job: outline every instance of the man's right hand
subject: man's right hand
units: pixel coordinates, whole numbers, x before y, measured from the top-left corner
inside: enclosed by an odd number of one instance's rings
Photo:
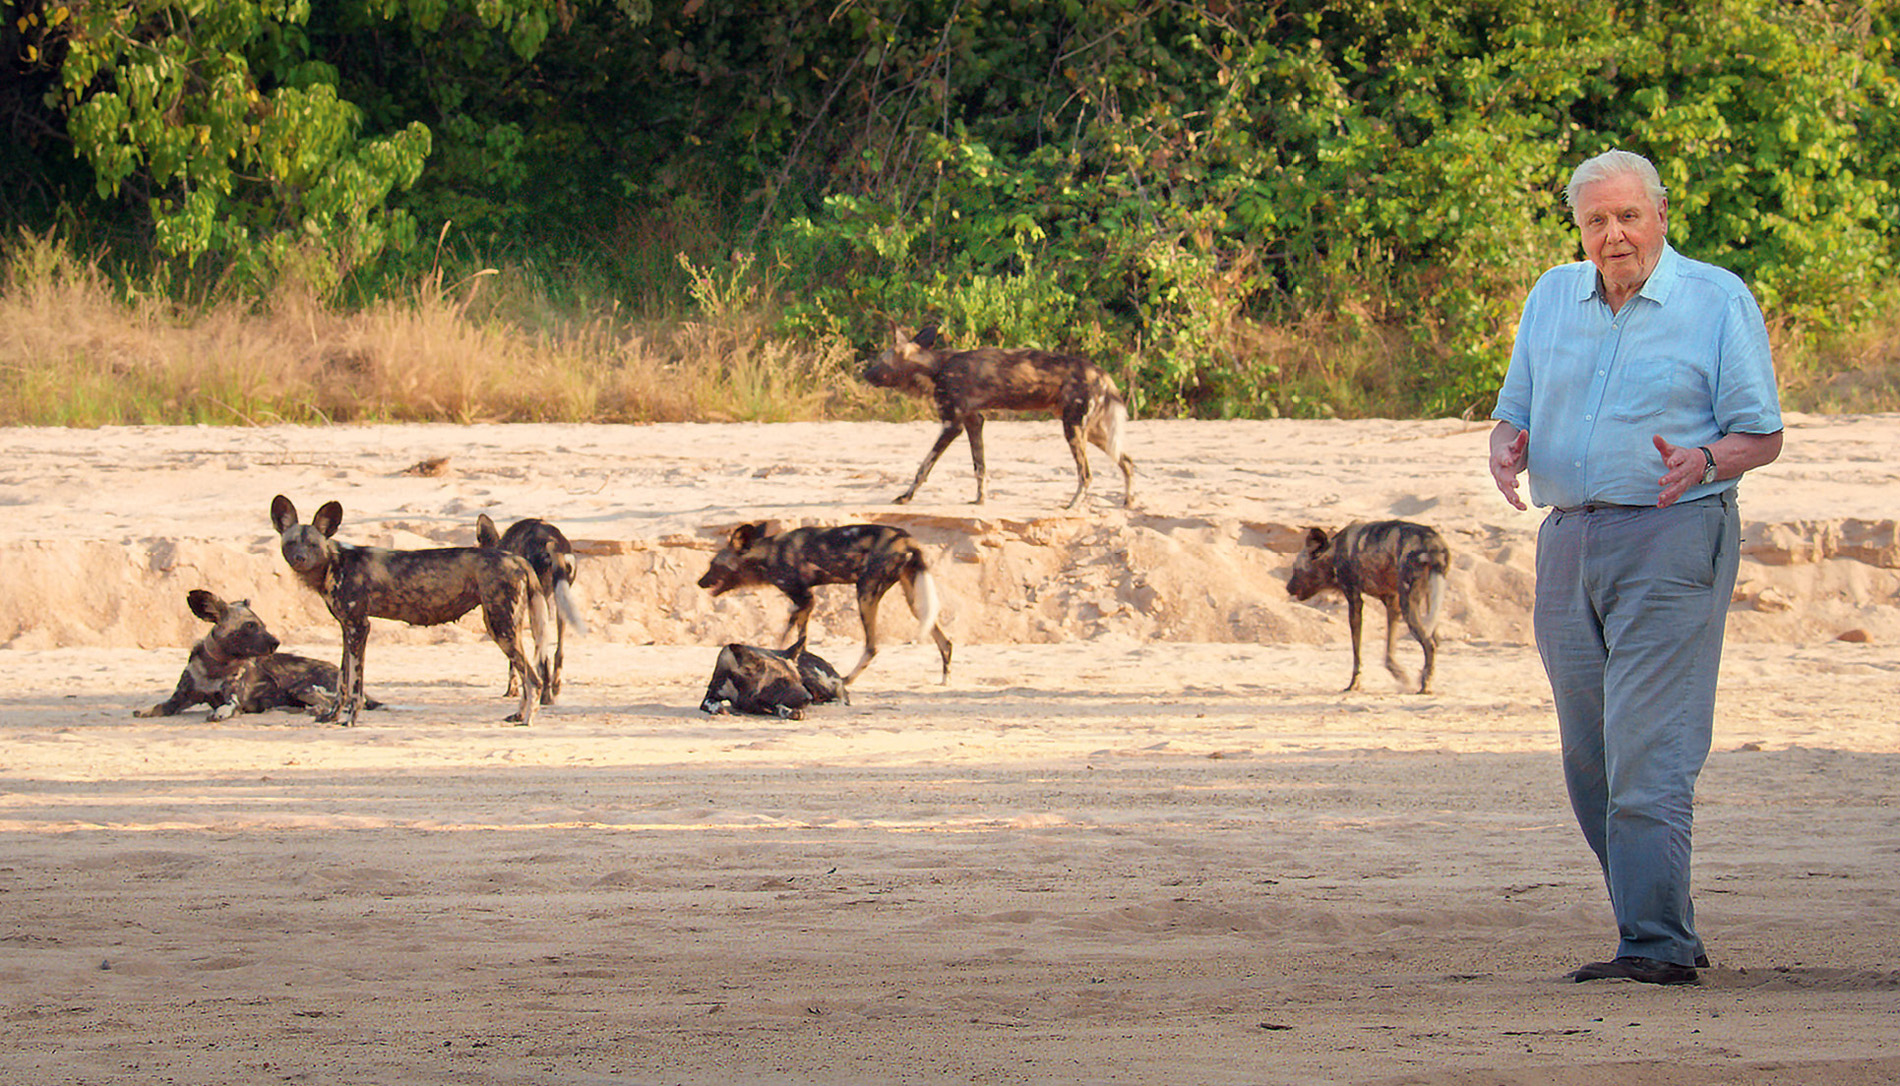
[[[1510,504],[1521,511],[1528,507],[1519,494],[1518,477],[1528,466],[1529,430],[1519,430],[1510,423],[1500,421],[1491,433],[1489,466],[1497,487]]]

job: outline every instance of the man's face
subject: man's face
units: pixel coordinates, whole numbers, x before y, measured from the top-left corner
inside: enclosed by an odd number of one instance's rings
[[[1574,216],[1581,230],[1584,254],[1598,269],[1607,289],[1629,295],[1642,287],[1659,260],[1666,236],[1666,201],[1651,200],[1639,178],[1631,174],[1618,174],[1581,187]]]

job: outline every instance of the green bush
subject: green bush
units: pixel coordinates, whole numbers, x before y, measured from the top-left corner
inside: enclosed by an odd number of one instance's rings
[[[1292,0],[1270,5],[1193,4],[1180,0],[896,0],[718,4],[590,0],[384,0],[331,6],[295,0],[153,0],[72,7],[32,0],[0,33],[22,77],[0,91],[25,140],[0,157],[24,225],[113,239],[128,264],[160,267],[159,280],[262,298],[284,281],[373,303],[440,266],[442,237],[457,261],[531,267],[589,308],[608,295],[653,314],[691,310],[701,270],[747,261],[779,335],[880,346],[892,321],[940,320],[951,340],[1087,351],[1123,380],[1139,413],[1209,416],[1393,412],[1482,415],[1503,373],[1523,292],[1543,267],[1579,256],[1559,189],[1575,162],[1614,145],[1651,155],[1671,189],[1671,241],[1748,279],[1783,339],[1846,335],[1872,321],[1894,278],[1900,133],[1892,5],[1640,2],[1604,11],[1532,0]],[[1354,356],[1352,365],[1325,365],[1287,342],[1286,329]],[[82,186],[63,165],[75,150],[90,170]]]

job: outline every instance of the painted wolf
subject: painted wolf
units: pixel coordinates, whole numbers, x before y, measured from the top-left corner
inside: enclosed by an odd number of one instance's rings
[[[1394,640],[1401,617],[1424,652],[1418,692],[1429,693],[1435,665],[1435,625],[1450,564],[1449,551],[1439,534],[1431,527],[1400,520],[1352,523],[1330,537],[1323,529],[1311,528],[1288,581],[1289,594],[1306,601],[1322,591],[1336,589],[1346,597],[1353,656],[1352,676],[1346,690],[1359,689],[1361,672],[1361,630],[1364,594],[1382,601],[1387,611],[1385,666],[1401,683],[1409,685],[1409,676],[1394,660]]]
[[[942,681],[948,681],[953,646],[938,621],[940,602],[921,547],[907,532],[887,525],[861,524],[830,528],[804,527],[772,535],[763,521],[734,527],[698,584],[718,596],[739,587],[775,585],[790,598],[793,608],[786,635],[797,634],[787,651],[798,653],[805,647],[815,585],[855,584],[865,640],[864,654],[844,681],[853,682],[875,655],[878,606],[892,585],[901,584],[922,630],[930,632],[942,656]]]
[[[499,549],[524,557],[534,571],[544,598],[552,602],[555,625],[555,642],[550,673],[542,676],[546,701],[552,702],[561,693],[565,631],[570,624],[583,637],[588,630],[573,589],[576,567],[573,549],[569,541],[557,527],[543,520],[531,518],[516,521],[505,533],[498,532],[494,521],[484,512],[477,518],[477,546]],[[511,667],[507,695],[518,695],[518,682]]]
[[[282,556],[304,584],[320,596],[341,627],[343,645],[338,702],[318,719],[353,725],[363,701],[363,668],[370,618],[386,618],[424,626],[450,622],[481,606],[488,634],[500,646],[521,682],[521,708],[507,719],[525,725],[532,722],[541,676],[549,671],[544,639],[546,605],[528,561],[497,549],[467,548],[396,550],[339,543],[333,539],[343,517],[341,505],[331,500],[318,509],[309,524],[302,524],[290,499],[278,494],[271,506],[271,521],[279,533]],[[523,641],[523,625],[532,632],[536,656],[531,661]]]
[[[196,588],[186,594],[190,611],[213,626],[194,646],[174,692],[168,699],[133,715],[144,718],[174,715],[200,702],[211,706],[207,720],[220,721],[239,713],[257,713],[277,708],[329,708],[339,688],[337,667],[329,663],[278,651],[279,643],[244,599],[228,603],[210,591]],[[381,709],[381,702],[366,698],[365,709]]]
[[[939,346],[936,326],[928,326],[913,336],[894,328],[893,345],[871,362],[862,374],[867,383],[933,399],[943,427],[908,489],[894,500],[898,505],[910,501],[942,454],[959,435],[967,431],[977,483],[975,504],[983,504],[987,493],[987,476],[982,435],[985,410],[1053,411],[1059,415],[1076,467],[1078,484],[1066,508],[1075,508],[1085,497],[1092,481],[1086,446],[1091,442],[1106,452],[1124,474],[1124,506],[1132,504],[1134,461],[1120,450],[1129,412],[1111,376],[1085,358],[1030,349],[980,349],[956,352]]]
[[[827,661],[810,652],[772,649],[733,643],[722,648],[700,709],[710,714],[738,712],[802,720],[807,706],[841,700],[850,703],[845,682]]]

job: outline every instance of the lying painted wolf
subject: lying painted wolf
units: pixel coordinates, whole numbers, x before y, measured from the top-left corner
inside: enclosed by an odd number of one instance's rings
[[[228,602],[208,590],[194,589],[186,594],[190,612],[212,624],[210,631],[194,645],[173,694],[164,701],[133,715],[144,718],[174,715],[200,702],[211,707],[207,720],[220,721],[241,713],[258,713],[277,708],[327,709],[334,703],[339,685],[337,666],[325,662],[277,651],[280,643],[244,600]],[[380,709],[382,703],[366,698],[365,709]]]
[[[830,664],[817,655],[804,651],[779,650],[733,643],[722,648],[700,707],[703,712],[716,715],[735,712],[802,720],[807,706],[835,701],[850,703],[845,682]]]
[[[867,366],[863,376],[868,383],[933,399],[943,427],[908,489],[894,501],[908,503],[955,437],[967,431],[977,483],[975,504],[983,504],[988,488],[982,433],[985,410],[1053,411],[1059,415],[1077,469],[1077,489],[1066,507],[1075,508],[1086,496],[1092,479],[1085,445],[1095,443],[1119,466],[1124,476],[1124,506],[1132,504],[1134,462],[1120,450],[1129,411],[1112,378],[1094,363],[1081,357],[1028,349],[981,349],[957,352],[937,346],[937,330],[933,325],[912,336],[894,328],[894,343]]]

